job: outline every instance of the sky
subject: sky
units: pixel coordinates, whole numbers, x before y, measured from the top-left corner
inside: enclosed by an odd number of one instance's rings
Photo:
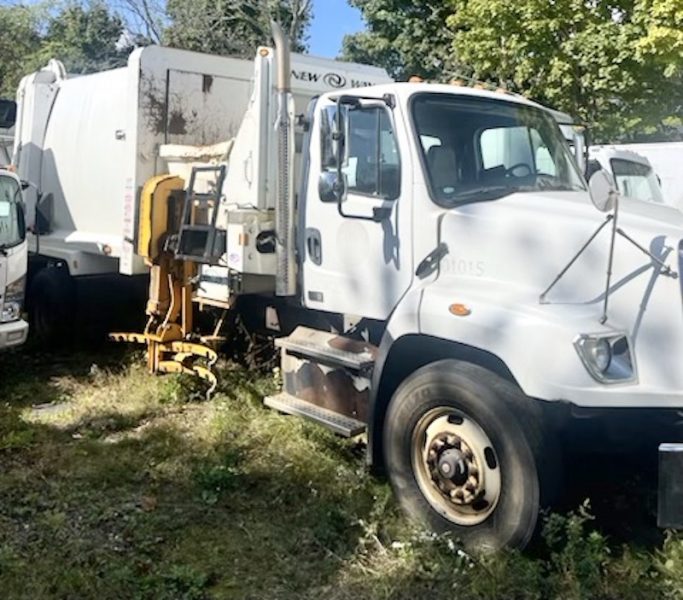
[[[364,24],[359,10],[350,6],[346,0],[313,0],[313,19],[309,31],[309,50],[311,54],[324,57],[335,58],[339,55],[344,35],[364,30]],[[35,4],[40,0],[0,0],[0,6],[24,3]],[[120,2],[110,2],[110,4],[123,4]]]
[[[340,53],[342,40],[345,34],[353,33],[363,30],[364,26],[360,12],[348,4],[347,0],[314,0],[313,13],[313,20],[309,32],[309,50],[312,55],[334,58]]]

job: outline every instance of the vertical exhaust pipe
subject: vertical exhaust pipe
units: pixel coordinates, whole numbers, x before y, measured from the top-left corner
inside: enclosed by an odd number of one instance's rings
[[[293,173],[294,139],[292,112],[290,53],[289,40],[279,24],[272,20],[271,25],[277,63],[277,118],[276,122],[277,148],[276,207],[276,255],[277,261],[276,292],[277,296],[293,296],[296,292],[294,218],[294,184]]]

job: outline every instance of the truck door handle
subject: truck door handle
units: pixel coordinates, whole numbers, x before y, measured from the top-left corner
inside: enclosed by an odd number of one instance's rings
[[[306,231],[306,243],[308,254],[315,265],[321,265],[322,261],[322,248],[320,232],[318,229],[312,228],[308,228]]]

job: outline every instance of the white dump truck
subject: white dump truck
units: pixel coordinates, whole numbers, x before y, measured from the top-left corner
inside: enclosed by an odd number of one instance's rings
[[[392,82],[378,69],[293,55],[277,26],[274,48],[259,48],[254,63],[160,48],[135,51],[127,68],[68,80],[57,62],[22,81],[15,153],[22,178],[40,181],[40,195],[32,222],[42,268],[33,276],[32,294],[49,284],[51,306],[68,306],[71,280],[106,268],[128,274],[150,271],[147,327],[138,333],[114,333],[113,339],[146,344],[152,372],[193,372],[215,385],[212,367],[224,338],[222,324],[235,314],[272,333],[282,354],[282,391],[264,402],[278,411],[307,417],[344,436],[366,435],[368,464],[387,473],[402,507],[437,531],[452,531],[474,548],[524,547],[537,527],[540,511],[560,490],[564,433],[576,416],[599,427],[592,439],[603,451],[642,435],[646,417],[663,423],[657,441],[676,442],[678,413],[683,407],[683,318],[679,260],[683,215],[667,207],[621,199],[603,170],[593,176],[590,191],[551,111],[518,96],[449,85]],[[680,494],[675,486],[663,489],[660,523],[680,526]]]

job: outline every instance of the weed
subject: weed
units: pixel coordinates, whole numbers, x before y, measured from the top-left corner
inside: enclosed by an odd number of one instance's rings
[[[152,377],[129,356],[115,353],[100,356],[38,357],[29,352],[4,355],[0,411],[0,589],[3,600],[30,598],[164,599],[247,598],[406,599],[453,597],[468,599],[596,598],[601,600],[639,598],[683,598],[683,538],[670,534],[659,549],[615,545],[603,532],[587,504],[566,515],[549,515],[542,542],[533,555],[512,552],[480,557],[470,556],[453,536],[426,533],[403,519],[386,484],[370,476],[365,469],[362,443],[341,439],[309,423],[264,410],[261,399],[276,388],[278,372],[248,370],[226,362],[219,364],[220,386],[210,402],[203,397],[204,384],[182,376]]]

